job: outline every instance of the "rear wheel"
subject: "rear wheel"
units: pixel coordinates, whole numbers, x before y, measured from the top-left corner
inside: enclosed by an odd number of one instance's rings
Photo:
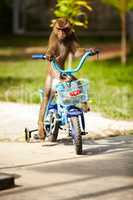
[[[70,122],[71,120],[71,131],[72,137],[74,141],[76,153],[78,155],[82,154],[82,138],[80,125],[79,118],[77,117],[71,117]]]
[[[48,136],[48,140],[51,142],[56,142],[58,136],[59,128],[58,114],[56,113],[52,113],[54,112],[50,113],[49,120],[49,129],[48,130],[46,129]]]

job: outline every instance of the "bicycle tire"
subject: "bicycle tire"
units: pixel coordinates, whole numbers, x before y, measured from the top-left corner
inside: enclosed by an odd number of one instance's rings
[[[80,125],[79,118],[77,117],[71,117],[71,124],[72,130],[71,131],[74,142],[76,154],[79,155],[83,154],[82,153],[82,137]],[[74,132],[76,133],[73,133]]]
[[[57,140],[59,129],[59,123],[57,119],[58,119],[58,114],[57,113],[53,113],[51,114],[50,125],[50,129],[48,134],[49,136],[48,137],[48,141],[52,142],[56,142]]]

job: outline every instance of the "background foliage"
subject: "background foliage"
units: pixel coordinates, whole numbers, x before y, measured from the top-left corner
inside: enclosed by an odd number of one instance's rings
[[[56,8],[55,9],[54,13],[56,17],[64,17],[70,20],[72,24],[78,26],[82,26],[86,28],[88,24],[88,15],[87,13],[92,10],[91,6],[89,5],[89,1],[87,0],[57,0]]]

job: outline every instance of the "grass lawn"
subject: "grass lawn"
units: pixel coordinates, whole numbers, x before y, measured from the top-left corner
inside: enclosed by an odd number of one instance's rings
[[[87,61],[82,69],[76,76],[81,77],[87,77],[90,81],[90,93],[89,91],[90,99],[90,103],[93,111],[101,112],[106,116],[118,119],[133,119],[133,59],[130,55],[128,62],[126,66],[121,66],[119,59],[116,59],[104,61]],[[10,45],[7,47],[4,42],[0,41],[1,44],[3,44],[0,49],[0,101],[8,101],[28,103],[39,103],[38,89],[44,87],[44,79],[46,78],[47,68],[47,63],[43,61],[32,60],[30,56],[28,57],[18,56],[12,56],[11,52],[15,52],[17,45],[11,46],[14,42],[9,42]],[[6,55],[6,54],[8,48],[10,54]],[[76,65],[77,61],[74,61],[74,65]],[[4,52],[3,55],[1,52]],[[40,44],[43,46],[41,42]]]
[[[133,119],[133,65],[133,58],[130,57],[126,66],[122,66],[120,65],[120,61],[116,59],[112,60],[104,61],[91,62],[86,63],[84,68],[80,74],[80,76],[82,76],[88,73],[87,77],[89,77],[90,83],[90,98],[93,110],[104,113],[107,116],[118,119]]]

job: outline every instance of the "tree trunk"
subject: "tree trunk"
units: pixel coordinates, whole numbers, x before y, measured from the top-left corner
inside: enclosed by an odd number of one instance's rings
[[[122,64],[126,64],[127,56],[127,48],[126,33],[126,15],[123,11],[121,14],[121,29],[122,27],[121,36],[121,62]]]
[[[128,25],[129,37],[130,43],[129,44],[131,52],[133,52],[133,11],[130,11],[128,17]]]
[[[21,23],[21,18],[20,13],[22,16],[21,9],[21,4],[24,3],[20,0],[14,0],[13,3],[13,32],[15,33],[19,33],[20,34],[24,33],[23,23],[22,21],[22,26],[20,25]]]

